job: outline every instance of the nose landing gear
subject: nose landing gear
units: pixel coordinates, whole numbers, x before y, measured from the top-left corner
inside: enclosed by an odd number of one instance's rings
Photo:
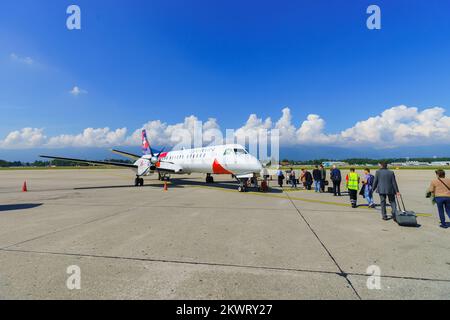
[[[244,179],[237,179],[239,183],[238,191],[241,192],[246,192],[247,190],[248,180],[250,179],[246,178],[242,178]]]
[[[256,177],[257,176],[247,177],[242,177],[238,178],[235,176],[239,183],[238,191],[241,192],[246,192],[248,188],[253,188],[257,190],[259,190],[258,181]]]

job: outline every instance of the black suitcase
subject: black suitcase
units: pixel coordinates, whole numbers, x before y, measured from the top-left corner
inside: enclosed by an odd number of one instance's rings
[[[327,193],[334,193],[333,187],[328,187],[327,191],[329,192]]]
[[[397,197],[397,204],[398,202],[399,211],[401,211],[401,213],[396,215],[396,219],[399,226],[413,227],[417,227],[418,226],[417,221],[417,216],[415,212],[406,210],[406,208],[402,197],[400,194],[400,197]],[[400,198],[400,201],[398,201],[398,198]]]

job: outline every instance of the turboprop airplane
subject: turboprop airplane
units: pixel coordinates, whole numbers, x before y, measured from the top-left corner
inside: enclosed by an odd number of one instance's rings
[[[262,165],[258,159],[247,152],[244,147],[238,144],[231,144],[173,151],[167,152],[162,151],[155,153],[150,146],[147,137],[146,131],[142,130],[142,156],[118,150],[111,151],[135,161],[133,164],[103,161],[88,160],[42,155],[40,157],[44,158],[84,163],[96,165],[107,165],[130,168],[135,172],[136,176],[134,186],[144,186],[144,181],[143,177],[152,175],[158,173],[158,180],[169,180],[171,175],[176,175],[196,173],[201,173],[206,174],[206,183],[214,183],[213,175],[232,175],[239,183],[238,191],[242,192],[246,191],[249,179],[256,178],[260,173],[262,169]]]

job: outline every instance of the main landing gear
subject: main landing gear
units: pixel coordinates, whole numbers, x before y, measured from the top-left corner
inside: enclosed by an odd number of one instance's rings
[[[135,179],[135,186],[143,186],[144,184],[144,179],[139,177],[138,175]]]
[[[254,189],[259,190],[258,181],[255,175],[254,177],[248,178],[235,178],[238,180],[239,184],[238,191],[241,192],[246,192],[249,187]]]
[[[231,176],[237,180],[239,184],[238,189],[239,192],[246,192],[249,188],[253,188],[257,190],[259,190],[258,181],[256,177],[256,176],[250,176],[243,178],[245,177],[242,177],[238,178],[234,175]],[[215,183],[213,177],[210,173],[206,175],[206,183],[209,184]]]
[[[245,192],[247,191],[248,181],[250,179],[246,178],[241,178],[243,179],[237,179],[239,183],[238,191],[241,192]]]
[[[206,179],[206,183],[214,183],[214,178],[210,175],[212,174],[207,174]]]

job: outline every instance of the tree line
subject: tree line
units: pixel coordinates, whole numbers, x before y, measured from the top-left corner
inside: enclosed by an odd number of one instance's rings
[[[352,158],[339,160],[333,159],[320,159],[301,161],[285,159],[281,162],[288,162],[293,165],[317,165],[326,162],[338,161],[347,163],[350,165],[362,164],[377,165],[382,161],[389,163],[394,163],[410,161],[427,162],[443,162],[450,161],[450,158],[443,157],[439,158],[431,158],[423,157],[421,158],[391,158],[381,159],[359,158]]]
[[[89,164],[70,161],[60,160],[43,161],[39,160],[32,162],[10,161],[0,160],[0,167],[6,168],[7,167],[54,167],[52,166],[61,167],[84,166],[89,166]],[[103,161],[122,163],[133,163],[129,160],[115,159],[107,159]]]

